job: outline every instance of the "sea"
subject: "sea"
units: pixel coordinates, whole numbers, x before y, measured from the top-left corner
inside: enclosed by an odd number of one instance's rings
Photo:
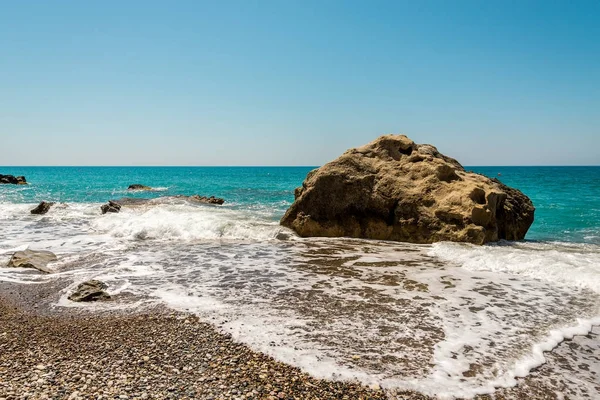
[[[356,380],[390,390],[413,390],[443,398],[469,398],[482,394],[513,390],[516,385],[540,386],[557,398],[600,399],[600,167],[469,167],[465,169],[496,178],[530,196],[536,208],[535,221],[523,242],[503,241],[482,246],[446,242],[424,245],[343,238],[300,238],[278,223],[294,199],[293,193],[313,167],[0,167],[0,174],[25,175],[30,185],[0,185],[0,265],[5,265],[13,252],[25,248],[51,250],[59,259],[48,266],[57,272],[46,275],[33,270],[0,268],[0,281],[23,285],[43,284],[58,279],[70,282],[52,307],[90,309],[139,309],[158,305],[195,313],[252,348],[298,367],[319,378]],[[91,278],[107,282],[113,301],[91,304],[72,303],[66,297],[78,284]],[[110,200],[126,197],[153,199],[143,204],[124,207],[120,213],[101,215],[100,206]],[[220,196],[227,201],[221,206],[192,203],[176,195]],[[45,216],[31,215],[29,211],[40,201],[57,202]],[[148,184],[154,191],[127,191],[129,184]]]

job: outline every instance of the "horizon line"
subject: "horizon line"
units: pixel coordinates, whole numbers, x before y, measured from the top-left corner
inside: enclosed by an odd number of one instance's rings
[[[318,168],[324,165],[321,165],[12,165],[0,165],[0,168]],[[518,167],[522,168],[539,167],[600,167],[600,164],[565,164],[561,165],[557,164],[525,165],[463,165],[463,168],[483,167],[488,168],[494,167],[497,168],[509,168]]]

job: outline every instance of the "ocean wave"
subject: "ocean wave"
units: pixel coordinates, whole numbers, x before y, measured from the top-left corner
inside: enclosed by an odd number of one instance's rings
[[[471,271],[488,271],[518,275],[547,281],[553,284],[571,286],[591,290],[600,294],[600,246],[589,243],[545,242],[503,242],[482,246],[457,243],[442,242],[432,245],[431,254],[444,260],[458,264]]]
[[[115,237],[139,240],[146,240],[150,239],[161,240],[175,239],[182,240],[213,239],[244,240],[269,240],[276,239],[277,235],[286,229],[273,222],[254,217],[251,213],[211,206],[194,206],[182,204],[161,204],[153,206],[148,206],[129,209],[125,208],[118,214],[108,214],[93,220],[91,225],[94,230],[109,234]]]
[[[578,335],[586,335],[593,330],[595,326],[600,326],[600,306],[597,301],[600,290],[600,246],[589,243],[545,242],[501,242],[484,246],[445,242],[432,245],[429,254],[456,265],[473,273],[493,273],[497,280],[509,278],[504,285],[517,286],[517,282],[522,285],[511,298],[511,308],[516,302],[523,301],[522,295],[532,289],[537,282],[548,285],[549,290],[543,290],[529,300],[536,311],[547,313],[546,318],[554,318],[559,315],[560,301],[568,302],[568,296],[580,297],[573,303],[579,306],[587,303],[586,310],[564,312],[564,318],[558,318],[546,333],[539,332],[532,342],[529,348],[498,376],[476,390],[457,394],[469,396],[480,393],[492,393],[497,388],[513,387],[518,383],[516,379],[528,376],[531,371],[547,362],[547,355],[564,341]],[[441,358],[447,362],[449,353]],[[530,318],[539,318],[539,315],[531,315]],[[455,328],[448,331],[458,333]],[[508,318],[502,318],[504,325]]]

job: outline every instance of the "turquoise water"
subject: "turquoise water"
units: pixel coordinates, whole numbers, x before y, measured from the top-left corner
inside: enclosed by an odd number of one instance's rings
[[[600,166],[582,167],[467,167],[466,169],[492,177],[497,177],[505,184],[517,188],[530,197],[536,207],[534,223],[528,233],[526,238],[530,240],[549,240],[600,244]]]
[[[175,195],[212,195],[226,199],[228,205],[238,208],[257,208],[272,210],[272,220],[280,218],[293,199],[293,189],[301,184],[306,175],[313,167],[19,167],[0,167],[0,173],[16,175],[25,175],[30,185],[26,186],[0,187],[0,202],[23,203],[35,203],[43,200],[50,201],[85,203],[98,203],[122,197],[152,198]],[[132,192],[126,190],[129,184],[140,183],[159,190],[151,192]]]
[[[125,196],[150,198],[168,195],[213,195],[225,198],[230,206],[243,209],[262,209],[274,221],[280,218],[293,200],[293,190],[301,184],[306,175],[313,167],[0,167],[0,173],[18,175],[24,175],[31,184],[27,186],[0,186],[0,203],[34,203],[44,200],[81,203],[98,203]],[[467,167],[467,169],[492,177],[497,177],[508,185],[520,189],[532,199],[536,208],[535,221],[527,236],[528,240],[554,240],[589,243],[600,243],[600,167]],[[131,193],[126,191],[127,186],[133,183],[139,183],[161,189],[160,191]]]

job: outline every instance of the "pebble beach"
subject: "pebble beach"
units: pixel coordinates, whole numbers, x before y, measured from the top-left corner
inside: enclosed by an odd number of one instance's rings
[[[377,385],[369,386],[354,382],[317,379],[295,367],[279,362],[236,341],[230,335],[221,333],[211,324],[192,314],[177,312],[161,307],[134,312],[95,312],[52,309],[47,302],[56,296],[57,285],[20,286],[1,283],[0,290],[0,400],[35,399],[214,399],[348,399],[433,400],[437,398],[414,392],[382,388]],[[544,365],[513,388],[499,389],[495,394],[476,396],[477,400],[544,399],[550,400],[577,398],[569,396],[564,385],[566,396],[562,397],[544,383],[548,377],[556,376],[557,371]],[[568,366],[568,359],[581,350],[595,357],[600,357],[600,348],[582,348],[579,341],[569,341],[562,346],[554,361]],[[593,332],[586,338],[597,343],[600,332]],[[594,399],[594,393],[590,392],[585,398]]]
[[[110,313],[66,315],[35,311],[33,307],[26,309],[3,295],[0,300],[0,399],[266,399],[387,399],[383,390],[369,388],[356,383],[331,382],[312,378],[298,369],[284,364],[232,340],[230,336],[219,333],[211,326],[192,315],[170,312],[160,309],[127,315]],[[415,399],[426,398],[421,396],[411,396]]]

